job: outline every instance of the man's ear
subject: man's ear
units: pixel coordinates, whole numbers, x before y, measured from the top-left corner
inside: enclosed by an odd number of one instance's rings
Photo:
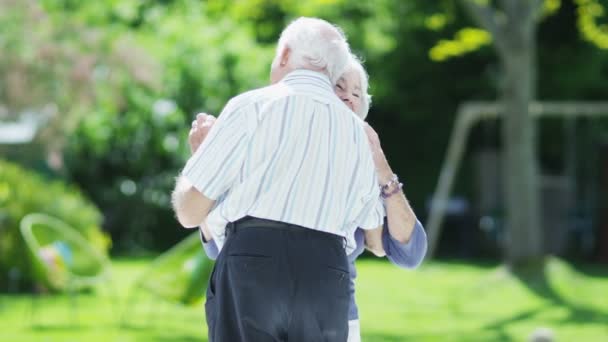
[[[287,65],[291,54],[291,50],[289,46],[285,46],[285,47],[281,53],[280,60],[280,66],[284,67],[285,66]]]

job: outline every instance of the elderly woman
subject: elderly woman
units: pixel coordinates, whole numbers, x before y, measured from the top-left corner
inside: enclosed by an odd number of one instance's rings
[[[358,310],[355,300],[355,280],[357,275],[355,265],[355,260],[366,248],[378,256],[385,256],[394,264],[402,268],[415,268],[420,264],[426,252],[427,244],[425,231],[409,205],[402,190],[402,185],[390,167],[381,148],[378,136],[371,126],[366,125],[366,130],[373,155],[386,211],[385,223],[382,229],[374,230],[367,230],[357,229],[355,233],[356,249],[349,256],[350,288],[349,331],[348,342],[361,341]],[[363,120],[367,117],[372,97],[367,93],[368,87],[368,76],[359,60],[354,55],[346,71],[339,79],[335,87],[335,93],[355,114]],[[193,122],[189,137],[191,151],[194,152],[202,142],[215,120],[213,116],[200,113]],[[203,242],[207,254],[211,259],[215,259],[219,253],[217,246],[213,241]]]

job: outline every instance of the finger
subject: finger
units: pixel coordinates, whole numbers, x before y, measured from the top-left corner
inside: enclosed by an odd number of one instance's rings
[[[196,125],[190,129],[190,132],[194,135],[199,134],[199,133],[202,128],[200,125]]]
[[[199,126],[203,124],[206,120],[206,117],[201,115],[199,115],[196,120]]]
[[[202,133],[203,135],[206,128],[203,123],[203,125],[197,125],[197,126],[192,128],[191,130],[193,135],[196,136],[200,136]]]
[[[209,118],[211,119],[209,119],[204,122],[204,126],[206,127],[210,127],[214,125],[215,123],[215,118],[211,117]]]
[[[215,118],[211,116],[209,116],[205,119],[204,123],[206,126],[210,126],[214,124],[215,120]]]

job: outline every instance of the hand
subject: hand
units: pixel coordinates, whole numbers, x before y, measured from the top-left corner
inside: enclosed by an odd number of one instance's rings
[[[192,155],[194,154],[198,148],[202,143],[208,134],[215,121],[216,120],[214,116],[203,113],[199,113],[194,121],[192,122],[192,126],[188,138],[188,142],[190,146]]]
[[[391,179],[393,175],[393,172],[390,167],[382,149],[378,135],[372,127],[369,124],[365,123],[364,124],[365,131],[368,137],[369,144],[372,151],[374,163],[377,171],[380,184],[381,185],[387,184]]]

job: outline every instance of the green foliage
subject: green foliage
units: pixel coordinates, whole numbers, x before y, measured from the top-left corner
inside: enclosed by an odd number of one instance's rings
[[[561,5],[561,0],[545,0],[543,3],[542,11],[542,15],[545,16],[549,16],[554,14],[560,9]]]
[[[168,4],[161,3],[125,2],[108,3],[103,10],[98,3],[79,3],[77,7],[65,12],[53,7],[53,14],[68,19],[85,17],[89,25],[111,25],[118,34],[112,41],[114,54],[120,57],[123,68],[113,68],[103,65],[97,66],[102,70],[95,81],[95,100],[77,124],[64,150],[66,171],[69,179],[79,184],[100,207],[106,216],[105,227],[112,235],[120,250],[168,248],[184,236],[171,210],[169,196],[174,184],[174,179],[190,154],[186,140],[191,121],[196,113],[202,111],[217,114],[229,98],[241,92],[267,84],[269,67],[275,47],[257,44],[247,26],[225,18],[210,16],[204,2],[184,0]]]
[[[448,19],[447,20],[447,15],[443,13],[435,13],[426,18],[425,23],[425,24],[430,30],[434,30],[437,31],[443,29],[447,23]]]
[[[9,284],[9,274],[13,275],[19,282],[21,287],[32,285],[33,277],[26,248],[20,232],[19,225],[21,220],[25,215],[35,212],[45,213],[60,219],[80,232],[93,246],[106,255],[110,245],[110,240],[106,234],[100,230],[101,216],[97,208],[92,204],[74,187],[66,185],[62,182],[45,180],[40,176],[15,164],[0,160],[0,289],[6,289]]]
[[[491,36],[487,31],[480,29],[467,27],[459,30],[456,34],[454,40],[441,40],[429,51],[429,55],[432,60],[440,62],[448,59],[448,58],[460,56],[470,52],[478,50],[482,46],[491,44],[492,40]]]
[[[430,49],[429,54],[430,59],[437,62],[442,62],[451,58],[463,56],[476,51],[485,46],[491,45],[493,39],[490,33],[483,29],[470,27],[465,27],[457,30],[454,39],[441,39]],[[453,5],[445,2],[441,5],[445,11],[433,14],[426,19],[426,25],[430,30],[437,31],[446,28],[448,21],[448,16],[454,13]],[[541,12],[542,18],[554,15],[561,8],[561,0],[544,0]],[[469,1],[474,1],[486,7],[492,4],[486,0],[456,0],[456,2]],[[498,13],[501,10],[497,9]]]
[[[578,16],[578,21],[577,23],[580,31],[585,40],[590,42],[603,50],[608,49],[608,25],[605,23],[600,24],[598,21],[605,18],[606,14],[606,7],[597,0],[577,0],[575,1],[578,6],[577,12]]]
[[[119,243],[117,247],[132,248],[134,243],[150,248],[159,246],[153,242],[158,240],[163,248],[170,246],[179,236],[176,222],[171,211],[169,195],[174,183],[174,179],[185,160],[186,125],[183,114],[172,100],[159,98],[145,89],[125,85],[121,87],[124,98],[120,106],[108,101],[84,118],[77,127],[65,150],[65,161],[69,179],[77,182],[102,210],[106,218],[105,227]]]
[[[27,82],[32,97],[21,97],[24,102],[56,108],[53,122],[62,125],[48,141],[63,142],[64,169],[59,173],[78,185],[104,211],[104,224],[121,251],[135,246],[163,249],[180,240],[187,232],[180,230],[169,206],[169,196],[174,179],[188,156],[186,137],[190,122],[198,111],[217,114],[228,99],[240,92],[267,84],[269,67],[280,32],[289,21],[301,15],[322,17],[341,26],[348,36],[352,49],[366,61],[374,101],[369,120],[379,133],[387,156],[393,169],[406,183],[406,193],[422,219],[425,214],[425,203],[434,187],[458,104],[469,99],[495,99],[499,83],[499,66],[493,51],[487,47],[492,38],[484,31],[470,28],[474,26],[457,0],[423,1],[380,0],[372,1],[318,0],[310,1],[246,0],[229,2],[217,0],[119,0],[97,1],[59,0],[0,1],[0,23],[3,27],[0,63],[0,103],[19,98],[6,96],[6,92],[21,89],[6,82],[12,70],[21,70],[20,79],[40,81],[39,85]],[[606,60],[592,45],[580,41],[576,27],[576,7],[571,1],[545,0],[543,18],[539,27],[539,98],[605,98],[604,71]],[[472,146],[495,139],[496,132],[473,135]],[[82,82],[74,82],[72,76],[76,70],[84,70],[83,74]],[[457,184],[459,194],[472,186]],[[564,68],[564,62],[576,68]],[[47,48],[53,53],[46,59]]]
[[[113,33],[111,29],[94,29],[79,20],[69,20],[51,13],[35,0],[12,1],[0,0],[0,25],[3,29],[0,45],[0,106],[7,111],[0,111],[0,117],[7,115],[9,120],[16,119],[24,112],[34,116],[42,124],[42,132],[38,137],[46,150],[58,151],[62,148],[66,136],[70,134],[76,123],[94,102],[94,86],[101,67],[108,69],[123,68],[113,50],[111,39]]]

